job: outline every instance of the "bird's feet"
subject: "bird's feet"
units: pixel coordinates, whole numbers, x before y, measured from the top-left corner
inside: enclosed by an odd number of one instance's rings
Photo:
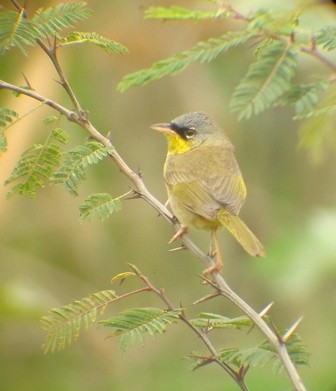
[[[210,267],[205,269],[202,273],[204,277],[208,276],[208,275],[213,273],[214,272],[220,272],[222,268],[222,262],[218,262],[218,259],[217,262]]]
[[[169,241],[168,243],[171,243],[175,241],[188,232],[188,227],[183,225],[180,228],[175,234]]]

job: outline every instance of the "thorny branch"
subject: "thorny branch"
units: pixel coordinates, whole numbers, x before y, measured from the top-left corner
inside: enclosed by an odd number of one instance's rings
[[[181,321],[187,325],[203,342],[212,355],[208,357],[209,363],[214,362],[216,363],[227,372],[228,375],[238,384],[242,391],[249,391],[244,381],[244,377],[247,371],[242,370],[236,371],[228,365],[221,360],[218,353],[209,338],[206,332],[199,329],[192,324],[186,316],[183,310],[179,317]],[[166,305],[169,310],[173,311],[177,309],[166,296],[163,289],[158,289],[149,281],[148,277],[144,276],[137,268],[130,264],[130,266],[146,285],[148,291],[152,292],[160,298]]]

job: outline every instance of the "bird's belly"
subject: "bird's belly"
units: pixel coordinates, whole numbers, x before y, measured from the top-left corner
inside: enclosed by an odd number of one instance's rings
[[[189,227],[193,227],[197,229],[212,230],[217,227],[221,225],[219,221],[216,217],[217,213],[213,213],[213,218],[207,217],[207,218],[195,212],[186,206],[181,203],[172,196],[169,201],[171,208],[174,214],[183,225]]]

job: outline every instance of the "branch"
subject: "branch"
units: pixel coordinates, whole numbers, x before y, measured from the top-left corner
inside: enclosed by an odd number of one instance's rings
[[[220,359],[219,355],[206,333],[194,326],[188,319],[182,311],[179,317],[181,321],[185,323],[203,342],[211,354],[211,361],[216,363],[227,372],[228,375],[238,384],[242,391],[249,391],[240,372],[236,372],[233,368],[226,364]],[[142,274],[137,270],[134,269],[138,275],[146,285],[148,291],[152,291],[154,293],[166,304],[168,309],[172,311],[177,310],[174,306],[164,293],[163,289],[158,289],[151,283],[147,277]]]
[[[67,93],[75,107],[76,111],[80,116],[84,116],[84,111],[81,107],[69,83],[66,78],[60,65],[57,58],[56,51],[56,41],[54,41],[54,46],[50,49],[44,44],[42,40],[38,39],[37,40],[38,44],[47,55],[51,61],[54,66],[54,67],[60,78],[60,83],[63,87]]]
[[[332,71],[336,72],[336,63],[335,63],[319,51],[313,43],[310,47],[306,47],[304,46],[300,48],[301,52],[308,54],[314,57],[329,67]]]
[[[294,386],[296,391],[304,391],[306,390],[298,373],[288,354],[285,343],[280,339],[276,335],[259,314],[237,295],[227,284],[221,274],[214,272],[213,277],[216,283],[219,292],[242,310],[255,324],[271,343],[277,351],[286,371]],[[67,109],[63,106],[33,91],[18,87],[0,80],[0,89],[7,89],[30,97],[44,103],[67,117],[69,121],[76,123],[88,132],[92,138],[106,146],[111,146],[111,141],[100,133],[88,119],[82,117],[75,112]],[[140,175],[134,172],[127,164],[114,148],[110,154],[111,158],[125,176],[129,178],[135,187],[134,194],[143,199],[148,203],[174,227],[176,232],[179,228],[179,224],[169,210],[150,193],[144,183]],[[183,235],[182,240],[183,247],[191,252],[194,256],[202,261],[207,268],[213,264],[213,259],[202,252],[187,235]],[[182,319],[186,324],[186,321]]]

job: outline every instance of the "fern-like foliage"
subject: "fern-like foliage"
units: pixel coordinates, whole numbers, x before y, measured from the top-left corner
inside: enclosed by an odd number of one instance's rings
[[[90,220],[92,217],[96,216],[102,221],[106,219],[109,215],[120,210],[122,206],[120,198],[112,198],[111,194],[105,193],[98,193],[90,195],[86,200],[83,201],[79,208],[80,210],[80,220],[82,221],[86,219]]]
[[[182,7],[172,5],[172,6],[168,8],[162,7],[151,7],[145,11],[145,19],[173,20],[193,20],[197,21],[205,19],[213,19],[217,16],[217,12],[212,10],[211,11],[193,10]]]
[[[59,40],[62,46],[67,46],[75,44],[90,43],[95,45],[103,49],[109,54],[113,52],[120,54],[124,54],[128,52],[128,50],[126,47],[119,43],[101,36],[94,32],[72,32],[65,37],[61,37]]]
[[[306,113],[307,121],[300,127],[300,146],[306,149],[310,152],[311,156],[315,162],[319,163],[323,157],[323,152],[327,149],[333,149],[336,142],[335,132],[336,114],[336,86],[333,84],[326,95],[318,104],[314,109]]]
[[[37,39],[48,37],[54,38],[59,37],[59,33],[63,30],[72,27],[78,22],[87,18],[91,15],[92,11],[86,8],[86,2],[77,2],[79,3],[59,4],[54,7],[50,7],[45,9],[40,8],[31,19],[26,19],[26,14],[23,8],[19,11],[4,11],[0,13],[0,54],[16,46],[23,54],[27,55],[27,46],[35,44]]]
[[[102,316],[106,306],[118,298],[114,291],[110,290],[107,290],[92,294],[87,297],[60,308],[54,308],[50,310],[48,314],[41,319],[41,326],[43,330],[47,332],[47,336],[43,345],[43,349],[45,353],[52,352],[63,349],[78,339],[81,330],[84,325],[85,330],[89,329],[96,321],[98,316]]]
[[[213,329],[225,329],[229,328],[240,329],[243,327],[252,327],[253,323],[250,318],[246,316],[242,316],[234,318],[229,318],[218,314],[210,313],[200,313],[197,318],[192,320],[193,325],[199,328],[205,329],[205,330],[209,331]]]
[[[278,355],[273,346],[267,341],[265,341],[256,346],[248,348],[225,348],[219,350],[219,358],[224,364],[238,372],[243,368],[261,368],[267,365],[272,365],[274,370],[277,374],[282,371],[283,367]],[[296,333],[290,337],[286,344],[286,347],[293,363],[296,366],[308,365],[309,357],[307,350],[300,337]],[[192,360],[192,364],[191,369],[194,370],[198,369],[213,362],[215,358],[210,356],[205,356],[196,352],[191,352],[187,358]]]
[[[63,164],[54,173],[50,179],[50,184],[54,185],[62,183],[72,196],[78,196],[78,185],[86,179],[86,175],[85,173],[86,169],[89,165],[96,164],[110,154],[111,149],[95,141],[88,141],[83,145],[77,146],[73,149],[64,153],[63,156]]]
[[[293,119],[301,119],[308,118],[313,115],[313,113],[319,101],[319,93],[326,91],[329,87],[329,83],[325,80],[321,80],[316,82],[307,84],[293,85],[280,99],[280,100],[274,104],[289,105],[287,104],[294,105],[296,114]]]
[[[87,6],[86,2],[76,2],[78,3],[58,4],[54,7],[49,7],[45,9],[41,8],[37,10],[32,20],[32,22],[36,30],[39,37],[55,37],[62,31],[68,28],[72,28],[77,23],[90,17],[93,12],[85,6]]]
[[[18,113],[13,110],[6,108],[0,108],[0,153],[5,152],[7,149],[7,141],[5,133],[6,129],[13,124],[14,121],[19,117]]]
[[[252,63],[247,73],[235,90],[230,105],[230,109],[234,112],[238,112],[238,119],[248,118],[253,114],[258,114],[268,108],[282,96],[291,86],[291,80],[295,74],[297,63],[297,50],[293,45],[280,41],[271,41],[262,49],[254,63]]]
[[[23,8],[20,12],[12,11],[6,11],[0,12],[0,56],[6,51],[14,47],[19,48],[27,56],[27,45],[33,45],[36,43],[37,33],[34,27],[31,23],[26,20],[26,16]]]
[[[229,348],[220,350],[219,354],[222,361],[226,363],[234,366],[238,369],[242,367],[256,367],[260,368],[266,366],[264,365],[272,364],[275,372],[279,373],[283,367],[278,355],[273,346],[267,340],[255,347],[239,349],[241,348]],[[301,338],[296,334],[293,334],[290,338],[286,345],[289,354],[293,363],[297,366],[304,365],[308,365],[309,356],[307,352],[306,347],[302,342]]]
[[[113,329],[113,334],[110,336],[121,336],[120,346],[122,351],[126,351],[129,346],[133,346],[138,339],[143,345],[145,333],[154,336],[159,333],[162,333],[166,331],[167,325],[174,323],[178,320],[182,310],[178,309],[173,311],[166,311],[159,308],[147,307],[145,308],[139,308],[129,309],[121,313],[120,315],[101,322],[104,326]]]
[[[13,187],[7,194],[7,197],[11,197],[15,194],[23,195],[27,195],[31,198],[35,197],[38,188],[43,188],[51,176],[55,168],[59,166],[60,164],[62,153],[59,143],[64,144],[68,141],[68,136],[61,128],[55,127],[46,140],[44,144],[34,144],[31,146],[23,153],[10,177],[6,180],[5,184],[10,184],[14,182],[18,182]]]
[[[336,49],[336,28],[333,24],[332,26],[327,26],[324,28],[318,31],[316,35],[316,41],[319,45],[320,43],[324,49],[330,51]]]
[[[200,42],[193,47],[192,49],[181,52],[169,58],[156,62],[148,69],[141,70],[134,73],[129,74],[124,77],[118,85],[117,89],[122,92],[135,85],[143,85],[155,80],[159,79],[167,75],[174,75],[180,72],[188,66],[191,62],[195,62],[203,63],[212,61],[218,56],[233,47],[245,43],[252,37],[253,33],[251,31],[244,30],[229,32],[219,37],[209,39],[209,40]]]

